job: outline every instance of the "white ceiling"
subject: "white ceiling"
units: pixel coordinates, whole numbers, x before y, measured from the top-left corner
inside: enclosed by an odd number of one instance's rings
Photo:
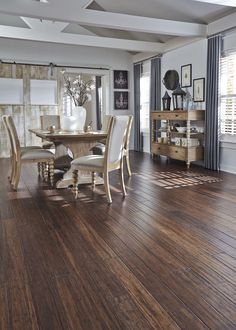
[[[94,1],[84,0],[48,0],[48,4],[32,0],[0,0],[0,37],[5,38],[51,42],[67,44],[114,48],[135,52],[163,52],[167,49],[171,49],[171,45],[176,45],[207,36],[208,24],[215,24],[219,19],[227,21],[226,16],[230,14],[231,18],[236,12],[236,0],[118,0],[98,0]],[[206,2],[225,3],[225,6]]]

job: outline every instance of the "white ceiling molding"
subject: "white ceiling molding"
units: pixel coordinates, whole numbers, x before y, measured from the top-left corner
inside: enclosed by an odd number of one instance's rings
[[[231,14],[213,22],[208,25],[208,35],[213,35],[236,27],[236,12],[235,12]]]
[[[180,38],[174,38],[168,41],[164,44],[164,48],[162,52],[151,52],[139,53],[132,56],[132,59],[133,63],[141,62],[156,56],[169,52],[178,48],[180,48],[203,39],[204,38],[184,38],[178,37]]]
[[[206,3],[212,4],[225,6],[236,7],[236,0],[193,0],[191,1],[196,1]]]
[[[10,1],[4,1],[1,5],[0,12],[13,15],[43,19],[55,21],[61,21],[71,23],[76,23],[86,25],[90,25],[108,28],[141,32],[178,36],[196,37],[201,36],[206,36],[207,26],[203,24],[191,23],[153,18],[131,15],[107,12],[83,9],[84,1],[80,0],[76,1],[70,0],[71,4],[69,4],[62,0],[57,0],[57,4],[52,0],[45,4],[32,1],[31,3],[25,2],[26,3],[15,0]]]
[[[206,38],[174,38],[165,43],[164,49],[163,53],[166,53],[181,47],[183,47],[194,42],[205,39]]]
[[[132,56],[132,62],[135,63],[142,62],[149,59],[154,58],[156,56],[160,55],[160,53],[148,52],[150,53],[139,53]]]
[[[46,42],[64,44],[78,45],[119,49],[130,51],[145,52],[162,52],[164,48],[164,43],[148,42],[138,41],[132,40],[112,38],[99,37],[95,36],[82,35],[78,35],[66,33],[57,32],[53,31],[48,30],[46,35],[44,30],[36,30],[24,28],[11,27],[7,26],[0,25],[0,37],[17,39],[26,40]]]

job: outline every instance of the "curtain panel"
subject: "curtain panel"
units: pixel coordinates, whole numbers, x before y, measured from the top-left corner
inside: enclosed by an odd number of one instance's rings
[[[161,110],[161,58],[159,57],[151,60],[151,68],[150,87],[150,111],[159,110]]]
[[[139,62],[138,64],[134,64],[134,147],[135,151],[142,151],[142,143],[140,129],[140,87],[141,69],[141,65]]]
[[[96,96],[96,116],[97,126],[97,130],[101,130],[102,129],[101,106],[101,95],[99,93],[99,88],[101,88],[101,76],[96,76],[95,80]]]
[[[204,160],[206,168],[212,170],[219,170],[219,116],[218,112],[219,100],[219,69],[220,63],[221,41],[221,36],[217,35],[208,39],[207,64],[207,72],[206,95],[206,107],[205,130],[205,151]]]
[[[151,65],[150,86],[150,113],[153,111],[157,110],[161,110],[161,99],[162,101],[161,94],[161,59],[162,58],[158,57],[151,60]],[[151,151],[152,136],[152,132],[151,113],[150,115],[150,149]],[[158,121],[158,125],[156,129],[160,128],[161,124],[161,121]]]

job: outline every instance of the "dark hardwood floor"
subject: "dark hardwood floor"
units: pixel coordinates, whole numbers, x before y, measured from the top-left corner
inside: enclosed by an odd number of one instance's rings
[[[183,162],[162,163],[158,160],[153,160],[147,155],[132,153],[132,167],[134,174],[129,180],[126,176],[128,195],[123,201],[116,174],[111,175],[113,204],[107,205],[103,187],[99,185],[93,193],[88,185],[80,188],[79,198],[76,202],[71,191],[52,189],[38,178],[36,167],[24,166],[18,192],[11,191],[7,180],[8,160],[0,160],[0,328],[4,330],[9,329],[57,329],[189,329],[236,329],[236,176],[224,173],[219,174],[195,167],[190,170],[223,179],[222,181],[183,187],[169,190],[155,184],[152,175],[158,178],[158,173],[167,171],[173,173],[187,170]]]

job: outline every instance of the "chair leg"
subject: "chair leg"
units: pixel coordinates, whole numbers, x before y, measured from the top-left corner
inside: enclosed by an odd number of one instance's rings
[[[12,181],[13,189],[16,190],[17,190],[20,178],[21,170],[21,165],[19,161],[18,164],[15,164],[14,174],[13,183]]]
[[[44,181],[47,181],[48,179],[48,172],[49,174],[48,167],[48,163],[43,163],[43,177]]]
[[[13,184],[16,170],[16,164],[14,156],[12,154],[11,161],[11,171],[9,179],[10,183]]]
[[[92,190],[96,189],[95,188],[95,172],[92,172],[91,175],[92,186]]]
[[[39,162],[37,165],[38,165],[38,175],[41,175],[42,171],[42,163]]]
[[[121,184],[123,196],[126,196],[127,195],[124,181],[123,165],[123,157],[121,160],[120,170],[119,168],[120,176]]]
[[[12,180],[13,174],[13,155],[11,155],[10,158],[10,165],[8,173],[8,179],[11,183]]]
[[[111,204],[112,202],[111,194],[110,191],[109,180],[109,176],[108,172],[105,172],[104,175],[104,182],[105,190],[107,198],[108,203]]]
[[[78,197],[78,170],[74,170],[73,173],[73,189],[75,193],[75,199],[79,198]]]
[[[51,186],[53,186],[54,182],[54,160],[51,160],[49,163],[49,174]]]
[[[46,163],[41,162],[39,163],[38,164],[38,174],[43,178],[44,178],[45,164]]]
[[[129,178],[132,174],[130,164],[129,156],[129,152],[128,151],[125,157],[126,163],[126,165]]]

